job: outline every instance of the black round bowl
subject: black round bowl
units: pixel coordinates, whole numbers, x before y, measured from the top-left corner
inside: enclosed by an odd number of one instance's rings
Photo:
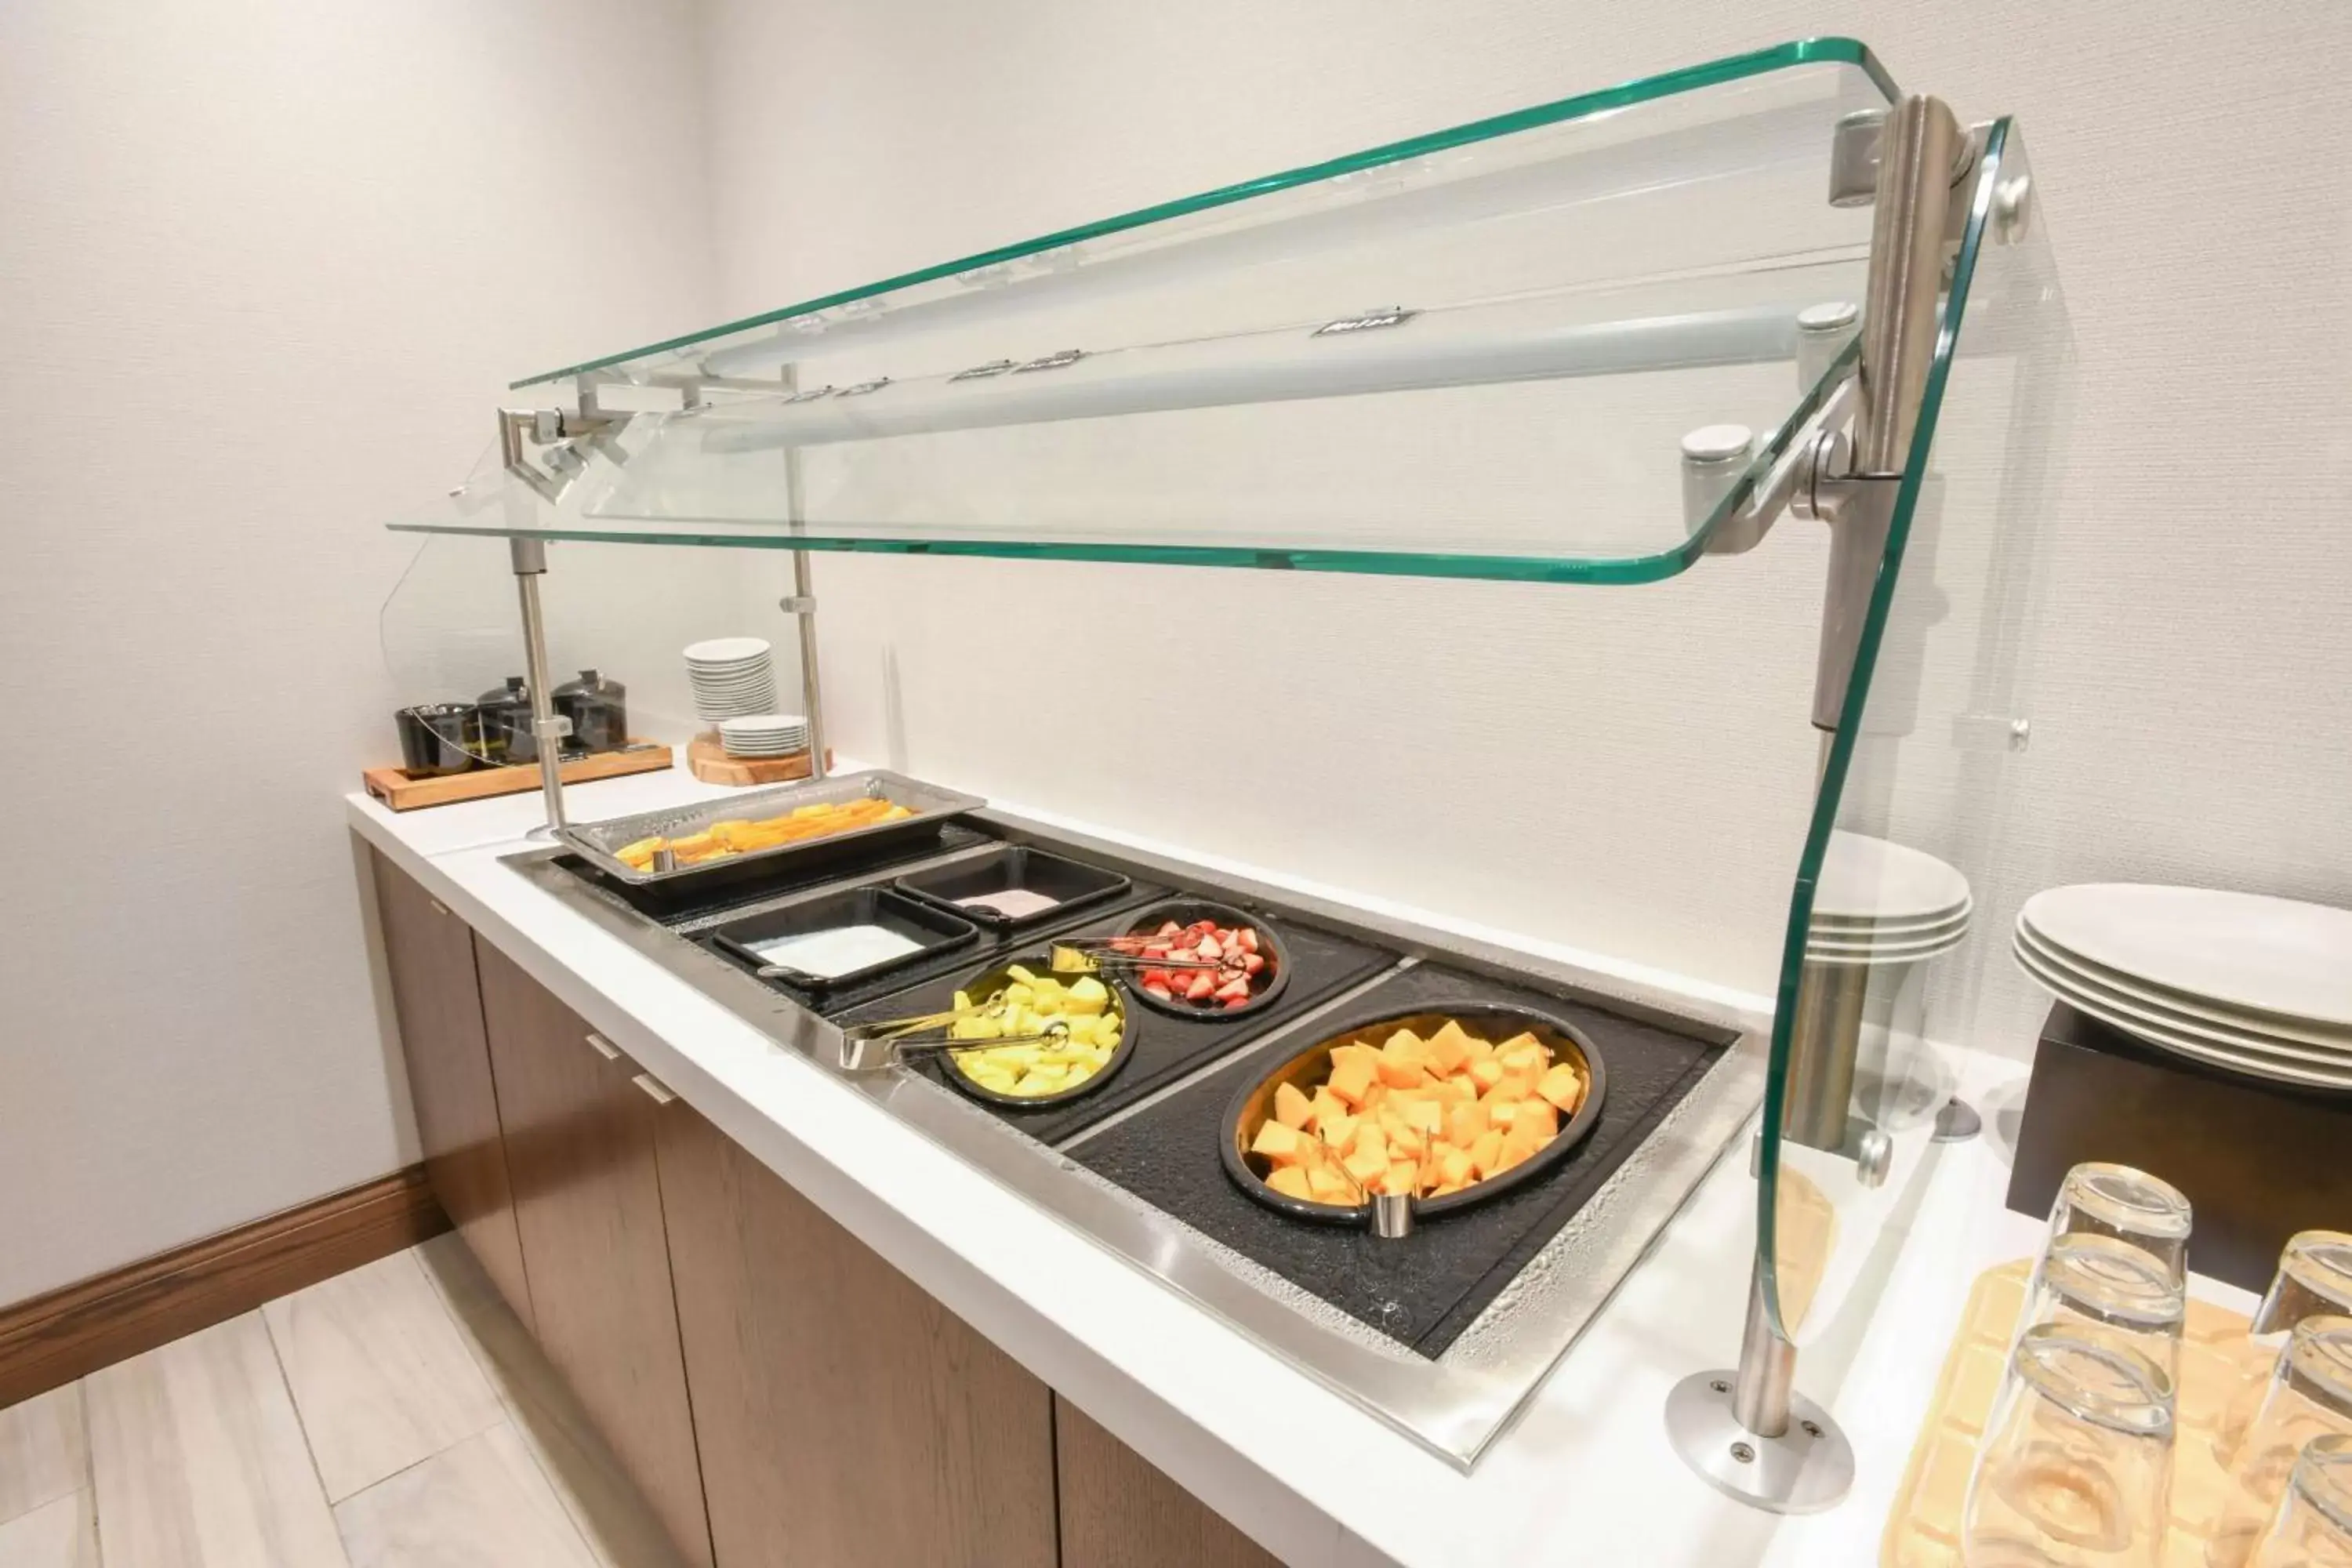
[[[1121,965],[1130,981],[1129,991],[1139,1004],[1165,1016],[1197,1022],[1231,1022],[1249,1017],[1264,1010],[1285,990],[1289,975],[1289,955],[1278,933],[1265,919],[1230,905],[1190,899],[1166,901],[1132,915],[1126,935],[1148,935],[1171,920],[1181,926],[1207,918],[1226,928],[1252,927],[1257,931],[1266,965],[1254,982],[1251,998],[1240,1007],[1227,1008],[1219,1004],[1201,1005],[1181,1000],[1162,1002],[1142,989],[1139,967]]]
[[[1007,1095],[986,1088],[972,1079],[958,1064],[955,1050],[939,1051],[944,1076],[957,1090],[985,1103],[1017,1109],[1036,1109],[1064,1105],[1092,1093],[1106,1085],[1122,1070],[1133,1053],[1139,1021],[1128,1005],[1131,994],[1108,973],[1095,973],[1110,993],[1122,1021],[1120,1042],[1107,1063],[1087,1080],[1056,1094],[1041,1096]],[[1016,964],[1042,976],[1053,975],[1049,952],[1012,957],[971,980],[959,983],[956,987],[980,1003],[1013,983],[1009,970]],[[1065,977],[1073,981],[1083,976],[1073,973]]]
[[[1339,1205],[1297,1199],[1269,1188],[1258,1172],[1265,1160],[1247,1152],[1262,1123],[1271,1116],[1276,1089],[1287,1082],[1306,1092],[1328,1079],[1333,1047],[1356,1043],[1375,1045],[1402,1026],[1424,1035],[1452,1019],[1471,1032],[1503,1039],[1525,1030],[1536,1034],[1560,1060],[1572,1051],[1588,1075],[1588,1089],[1575,1114],[1540,1152],[1507,1172],[1443,1198],[1413,1198],[1412,1207],[1416,1220],[1433,1218],[1486,1203],[1542,1178],[1591,1134],[1606,1096],[1606,1071],[1600,1051],[1585,1033],[1558,1017],[1517,1005],[1465,1000],[1360,1014],[1315,1045],[1284,1061],[1236,1093],[1229,1109],[1221,1142],[1222,1162],[1229,1177],[1249,1197],[1291,1217],[1316,1223],[1369,1226],[1370,1204]]]

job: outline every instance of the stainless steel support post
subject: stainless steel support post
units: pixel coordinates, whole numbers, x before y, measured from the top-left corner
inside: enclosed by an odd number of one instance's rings
[[[793,592],[786,605],[796,620],[804,714],[808,727],[812,782],[824,779],[828,772],[827,736],[823,710],[812,564],[807,550],[792,551]],[[800,451],[795,446],[785,453],[788,521],[796,530],[805,525],[805,511]],[[797,388],[796,368],[788,364],[782,373],[786,387]]]
[[[562,739],[572,731],[570,722],[553,711],[539,579],[545,574],[545,543],[541,539],[515,536],[509,538],[510,557],[517,580],[525,646],[526,671],[532,706],[532,729],[548,820],[530,837],[547,837],[567,826],[561,773]]]
[[[1940,297],[1953,182],[1971,166],[1966,139],[1950,110],[1937,99],[1914,95],[1889,110],[1879,135],[1873,232],[1857,378],[1859,398],[1852,441],[1852,498],[1832,514],[1832,542],[1811,721],[1829,738],[1840,725],[1868,608],[1881,570],[1899,479],[1908,458],[1940,319]],[[1776,1239],[1760,1233],[1740,1363],[1735,1373],[1699,1373],[1675,1385],[1665,1411],[1670,1437],[1686,1463],[1726,1494],[1769,1511],[1801,1512],[1830,1507],[1850,1489],[1854,1474],[1852,1447],[1827,1414],[1793,1392],[1796,1352],[1769,1298],[1764,1265]],[[1781,1137],[1808,1146],[1843,1150],[1868,973],[1849,980],[1823,966],[1807,966],[1790,1028]]]

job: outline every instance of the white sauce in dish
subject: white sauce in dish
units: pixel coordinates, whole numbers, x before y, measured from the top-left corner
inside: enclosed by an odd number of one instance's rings
[[[921,951],[921,943],[880,925],[866,923],[807,932],[750,947],[766,962],[821,978],[834,978]]]
[[[1057,907],[1060,900],[1021,887],[956,900],[958,907],[987,909],[1011,919],[1021,919]]]

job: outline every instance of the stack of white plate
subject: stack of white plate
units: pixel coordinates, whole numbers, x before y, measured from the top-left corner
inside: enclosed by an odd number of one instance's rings
[[[2083,1012],[2169,1051],[2256,1076],[2317,1087],[2352,1089],[2352,910],[2264,896],[2161,885],[2090,884],[2047,889],[2027,901],[2018,919],[2011,949],[2019,964],[2046,990]]]
[[[1966,937],[1973,900],[1967,879],[1956,868],[1926,852],[1870,837],[1836,830],[1832,835],[1816,888],[1807,948],[1808,961],[1836,965],[1869,965],[1917,963],[1950,951]]]
[[[698,717],[708,723],[741,716],[771,715],[777,705],[770,643],[763,638],[741,637],[710,639],[688,646],[683,650]]]
[[[761,758],[793,755],[808,749],[808,729],[803,716],[768,713],[723,719],[718,725],[724,751],[730,757]]]

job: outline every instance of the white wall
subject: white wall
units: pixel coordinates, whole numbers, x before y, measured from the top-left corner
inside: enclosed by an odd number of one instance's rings
[[[1369,7],[1339,4],[1075,6],[1036,0],[956,7],[889,0],[854,6],[714,2],[709,9],[709,142],[722,305],[734,315],[1278,168],[1786,37],[1842,31],[1873,43],[1905,85],[1945,95],[1966,118],[2020,116],[2074,336],[2066,428],[2026,516],[2038,538],[2012,605],[2035,616],[2016,654],[2032,744],[1967,827],[1979,892],[1979,1042],[2021,1052],[2040,1005],[2000,955],[2016,902],[2052,881],[2155,876],[2352,900],[2351,556],[2342,533],[2352,458],[2340,408],[2352,347],[2351,125],[2339,110],[2352,56],[2352,10],[2323,0],[2277,5],[1837,3],[1639,6],[1526,0]],[[859,558],[820,561],[831,722],[842,745],[982,788],[1627,958],[1767,989],[1814,753],[1806,714],[1822,554],[1817,531],[1786,527],[1759,552],[1652,590],[1613,591]],[[1150,668],[1203,646],[1232,650],[1262,695],[1247,750],[1203,745],[1118,702],[1091,704],[1078,749],[992,713],[990,693],[1038,691],[1055,668],[1112,657]],[[1995,523],[2009,393],[1996,370],[1956,382],[1948,548]],[[959,612],[1011,602],[1042,617],[976,662]]]
[[[386,672],[377,612],[417,547],[376,525],[431,501],[471,467],[513,374],[680,329],[710,313],[695,32],[685,6],[607,0],[405,0],[396,5],[13,0],[0,13],[0,413],[8,460],[0,543],[0,712],[14,746],[0,788],[10,847],[0,935],[0,1303],[383,1173],[411,1159],[397,1071],[380,1045],[340,798],[362,767],[396,757],[390,709],[424,694]],[[489,556],[488,593],[512,647],[511,589],[497,545],[463,546]]]

